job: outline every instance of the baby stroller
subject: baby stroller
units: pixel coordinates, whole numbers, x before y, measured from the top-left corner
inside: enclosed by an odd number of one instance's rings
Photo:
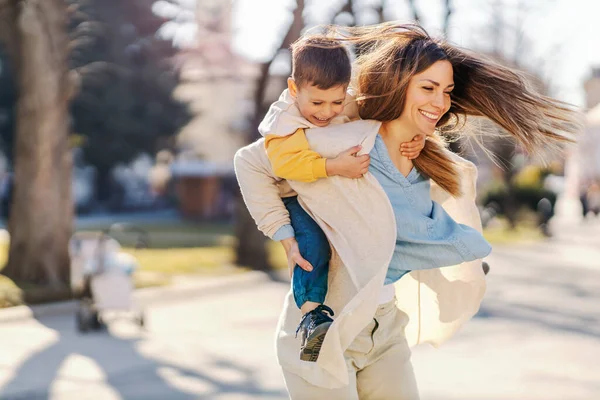
[[[81,232],[74,234],[70,241],[71,271],[71,284],[73,292],[79,300],[76,316],[76,325],[79,332],[83,333],[93,330],[99,330],[105,327],[103,315],[104,311],[124,311],[133,312],[134,320],[143,328],[145,321],[143,310],[134,306],[132,296],[134,288],[132,275],[138,264],[136,259],[132,255],[122,252],[120,243],[109,234],[118,231],[123,232],[132,230],[137,234],[136,249],[147,245],[147,233],[141,229],[123,224],[114,224],[102,232]]]

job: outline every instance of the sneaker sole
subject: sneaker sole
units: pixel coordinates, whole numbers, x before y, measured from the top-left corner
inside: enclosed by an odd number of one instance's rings
[[[300,359],[304,361],[316,362],[318,357],[326,334],[332,322],[327,322],[318,326],[315,330],[312,336],[308,339],[305,347],[301,350],[300,355]]]

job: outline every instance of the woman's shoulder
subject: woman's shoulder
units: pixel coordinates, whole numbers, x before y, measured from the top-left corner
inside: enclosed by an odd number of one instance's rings
[[[379,132],[380,122],[372,120],[358,120],[354,121],[320,128],[314,128],[306,130],[306,136],[312,149],[320,153],[325,157],[334,156],[347,149],[358,144],[362,145],[362,154],[370,152],[374,144],[375,138]]]

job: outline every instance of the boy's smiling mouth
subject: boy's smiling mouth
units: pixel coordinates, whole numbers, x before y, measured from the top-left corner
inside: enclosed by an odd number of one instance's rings
[[[317,122],[321,124],[325,124],[331,121],[333,117],[324,119],[313,115],[313,117]]]

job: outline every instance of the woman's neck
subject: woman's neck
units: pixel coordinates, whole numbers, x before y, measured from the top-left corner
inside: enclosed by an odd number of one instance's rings
[[[414,132],[410,132],[400,121],[395,120],[390,122],[386,122],[382,124],[379,132],[387,148],[390,158],[400,173],[402,173],[406,178],[414,166],[411,160],[401,155],[400,146],[403,143],[411,141],[415,135]]]
[[[408,126],[402,121],[397,119],[392,121],[382,123],[382,130],[380,131],[381,135],[385,137],[390,141],[401,143],[408,142],[412,140],[416,134],[413,128]]]

